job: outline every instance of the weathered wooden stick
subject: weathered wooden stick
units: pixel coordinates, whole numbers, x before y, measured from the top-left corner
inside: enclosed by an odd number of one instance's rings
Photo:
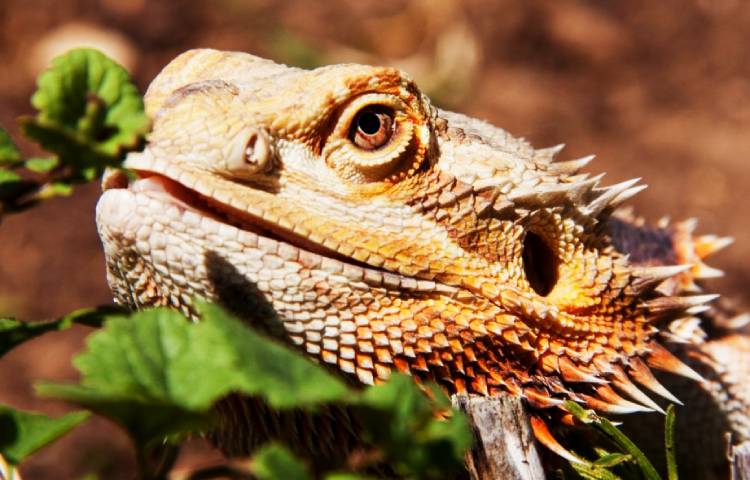
[[[454,406],[466,413],[469,418],[475,437],[475,444],[465,459],[471,480],[493,480],[497,479],[520,480],[544,480],[545,476],[540,461],[526,411],[520,398],[508,395],[490,398],[477,396],[455,395],[452,399]]]
[[[750,442],[746,442],[732,448],[732,480],[750,480]]]

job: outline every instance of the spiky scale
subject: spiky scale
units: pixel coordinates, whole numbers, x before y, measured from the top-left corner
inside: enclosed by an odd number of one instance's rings
[[[702,376],[675,356],[665,348],[658,343],[652,342],[649,346],[650,351],[646,360],[648,365],[653,368],[689,378],[698,382],[703,382],[704,380]]]
[[[734,242],[734,238],[730,237],[719,237],[715,235],[704,235],[695,239],[694,242],[695,253],[701,258],[705,258],[716,253],[732,244]]]
[[[644,302],[644,307],[653,315],[684,311],[693,307],[703,307],[703,304],[714,301],[720,296],[716,294],[708,294],[706,295],[670,296],[660,297]]]
[[[601,386],[596,389],[597,396],[582,394],[581,396],[590,408],[609,414],[620,415],[642,412],[650,412],[654,410],[646,406],[626,400],[618,395],[608,386]]]
[[[530,423],[534,434],[538,441],[546,447],[561,457],[573,463],[582,464],[588,463],[579,458],[561,445],[550,432],[546,422],[539,417],[532,415],[530,418]]]
[[[674,403],[682,406],[682,402],[676,397],[657,380],[651,371],[649,367],[638,358],[634,358],[629,361],[629,366],[628,373],[631,378],[648,389]]]
[[[616,388],[627,395],[632,399],[650,409],[663,414],[665,413],[663,409],[649,397],[634,385],[626,373],[618,366],[614,370],[615,374],[612,383]]]
[[[615,198],[616,198],[627,190],[634,186],[637,182],[641,180],[639,177],[604,188],[599,192],[596,193],[600,194],[585,207],[587,214],[593,217],[598,217],[605,208],[612,207],[611,204]]]
[[[579,382],[601,384],[607,383],[605,379],[601,378],[594,374],[585,372],[579,368],[567,357],[564,356],[559,359],[559,368],[563,379],[567,382]]]
[[[551,397],[548,393],[538,389],[529,388],[524,390],[524,396],[529,403],[536,408],[543,409],[563,406],[564,401],[561,399]]]
[[[639,266],[631,269],[631,275],[636,278],[631,284],[639,294],[654,286],[666,280],[689,270],[694,266],[690,264],[684,264],[682,265],[648,266]]]
[[[591,155],[577,159],[566,161],[555,162],[549,165],[546,169],[550,172],[561,175],[573,175],[577,173],[591,162],[595,157],[595,155]]]

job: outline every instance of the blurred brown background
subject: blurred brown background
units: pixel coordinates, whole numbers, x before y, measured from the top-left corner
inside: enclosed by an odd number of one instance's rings
[[[652,221],[667,213],[673,218],[700,217],[699,232],[735,236],[736,244],[711,262],[728,274],[711,285],[749,305],[746,284],[750,277],[750,225],[746,220],[750,206],[745,190],[750,186],[750,71],[750,3],[734,0],[471,1],[340,0],[321,2],[298,0],[273,1],[59,0],[0,0],[0,123],[18,139],[15,117],[31,112],[28,102],[36,75],[52,55],[79,44],[95,45],[128,66],[142,89],[172,57],[191,47],[208,47],[247,51],[282,62],[308,67],[343,61],[391,64],[407,69],[438,105],[484,118],[541,147],[566,142],[565,159],[597,153],[591,172],[606,171],[610,183],[638,176],[651,186],[631,203]],[[26,214],[6,218],[0,226],[0,313],[27,319],[52,318],[73,309],[111,301],[92,214],[99,190],[95,185],[81,188],[70,198],[54,200]],[[125,438],[104,422],[96,419],[60,443],[38,454],[25,468],[26,478],[76,478],[93,471],[105,478],[131,478],[132,463]],[[52,412],[62,412],[65,406],[32,398],[31,378],[74,379],[68,358],[81,347],[86,331],[76,330],[37,340],[0,361],[0,402]],[[217,456],[197,441],[181,459],[182,464],[208,463]]]

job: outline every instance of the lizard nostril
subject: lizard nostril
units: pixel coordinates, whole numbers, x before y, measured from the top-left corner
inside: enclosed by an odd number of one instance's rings
[[[558,274],[557,269],[558,265],[558,261],[555,254],[545,241],[538,235],[532,232],[528,232],[524,239],[522,257],[524,270],[527,280],[531,287],[538,295],[543,296],[548,295],[555,285],[557,281]]]
[[[269,139],[265,130],[257,129],[259,130],[251,130],[246,142],[244,153],[244,160],[248,166],[259,171],[264,171],[269,163],[270,152],[269,147]]]
[[[268,173],[275,167],[275,153],[272,139],[265,128],[250,126],[238,131],[231,140],[225,144],[221,152],[224,162],[215,162],[212,167],[226,174],[240,178],[247,178]]]

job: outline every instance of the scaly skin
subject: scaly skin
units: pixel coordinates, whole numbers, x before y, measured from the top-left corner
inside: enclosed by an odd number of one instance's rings
[[[395,370],[438,382],[450,392],[523,395],[534,408],[548,409],[570,399],[611,415],[661,409],[641,388],[672,398],[650,372],[654,368],[701,380],[699,375],[664,348],[662,341],[684,341],[695,351],[703,341],[698,319],[714,296],[696,294],[694,280],[717,274],[701,260],[728,242],[712,236],[694,237],[691,223],[650,227],[617,207],[643,188],[634,181],[608,187],[600,187],[599,178],[577,173],[591,158],[552,163],[559,148],[539,150],[484,122],[435,108],[407,75],[395,69],[343,64],[309,71],[290,68],[241,53],[195,50],[179,56],[150,84],[145,105],[155,124],[144,152],[130,154],[124,164],[142,178],[130,186],[117,174],[107,178],[96,216],[107,259],[108,279],[117,301],[134,308],[164,304],[189,312],[195,294],[221,302],[252,324],[299,347],[303,352],[367,385],[385,379]],[[232,454],[246,451],[252,441],[230,424],[219,440]],[[361,109],[375,105],[382,130],[373,135],[374,126],[358,130]]]

